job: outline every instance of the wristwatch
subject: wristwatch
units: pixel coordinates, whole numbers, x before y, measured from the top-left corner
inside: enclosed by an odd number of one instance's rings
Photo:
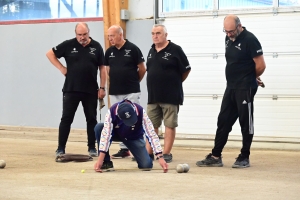
[[[99,89],[103,89],[105,92],[105,87],[99,87]]]

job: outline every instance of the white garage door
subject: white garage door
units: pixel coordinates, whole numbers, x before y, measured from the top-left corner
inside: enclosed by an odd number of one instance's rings
[[[262,78],[266,85],[266,88],[259,88],[255,98],[254,106],[254,124],[256,136],[279,137],[300,137],[300,25],[300,13],[283,13],[276,15],[270,14],[249,14],[239,15],[242,25],[257,36],[263,48],[267,68]],[[210,16],[178,17],[168,17],[160,23],[166,25],[169,34],[168,39],[181,46],[187,55],[192,67],[192,70],[188,78],[184,83],[184,90],[185,96],[184,105],[180,108],[178,133],[183,134],[203,134],[214,135],[217,127],[217,117],[221,104],[222,96],[226,86],[225,73],[224,40],[225,34],[222,32],[224,15],[216,17]],[[231,135],[240,135],[240,128],[237,120]]]

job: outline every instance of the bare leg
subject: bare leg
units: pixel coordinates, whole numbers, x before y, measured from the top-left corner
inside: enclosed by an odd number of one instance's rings
[[[173,128],[165,127],[164,144],[164,149],[163,153],[166,154],[170,154],[172,149],[175,138],[176,130],[176,128]]]

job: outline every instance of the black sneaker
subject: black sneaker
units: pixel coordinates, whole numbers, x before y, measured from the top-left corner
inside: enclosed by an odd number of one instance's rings
[[[235,162],[232,166],[232,168],[243,168],[250,167],[250,165],[249,158],[244,156],[241,154],[240,153],[238,157],[237,157]]]
[[[129,150],[127,149],[120,149],[118,152],[118,153],[112,155],[111,158],[115,159],[129,157],[130,155]]]
[[[149,156],[152,160],[153,162],[154,158],[154,154],[149,154]],[[135,157],[132,157],[132,161],[136,161]]]
[[[164,160],[167,162],[165,163],[169,163],[172,162],[172,158],[173,158],[171,153],[169,154],[163,154]]]
[[[88,150],[89,154],[89,156],[93,157],[97,157],[98,155],[96,148],[93,148]]]
[[[56,157],[61,155],[64,154],[65,154],[65,150],[59,149],[57,149],[56,152]]]
[[[221,167],[223,166],[222,159],[221,157],[217,158],[217,159],[212,157],[212,154],[211,153],[207,155],[205,159],[200,161],[196,162],[196,165],[199,167]]]
[[[114,171],[113,162],[111,161],[104,161],[102,166],[101,169],[103,171]]]

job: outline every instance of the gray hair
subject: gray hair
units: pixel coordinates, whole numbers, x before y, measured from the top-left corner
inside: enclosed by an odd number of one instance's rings
[[[239,18],[237,16],[233,15],[228,15],[224,18],[224,22],[225,20],[228,16],[233,17],[234,17],[235,25],[237,26],[241,24],[241,22]]]
[[[155,24],[154,23],[153,28],[158,27],[162,27],[165,34],[166,32],[167,34],[167,30],[165,25],[159,24]]]
[[[241,24],[241,23],[240,19],[236,16],[235,21],[235,25],[237,26]]]
[[[87,23],[83,22],[79,22],[81,23],[77,23],[75,27],[75,33],[77,28],[79,25],[81,25],[87,28],[88,32],[90,31],[90,30]]]

